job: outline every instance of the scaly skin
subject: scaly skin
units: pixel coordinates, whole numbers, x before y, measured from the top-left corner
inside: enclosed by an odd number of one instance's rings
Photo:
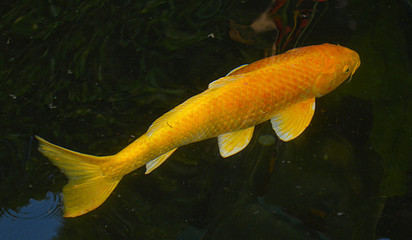
[[[99,206],[105,201],[124,175],[146,164],[148,173],[160,165],[178,147],[194,142],[219,136],[219,148],[224,158],[240,151],[248,144],[253,133],[254,126],[270,119],[274,128],[280,139],[288,141],[298,136],[309,124],[315,108],[315,97],[319,97],[333,90],[356,71],[360,64],[358,53],[344,47],[327,44],[318,45],[294,49],[283,54],[267,58],[234,70],[229,75],[210,84],[207,90],[189,99],[156,120],[145,134],[115,155],[100,157],[78,153],[52,144],[37,136],[40,151],[65,173],[69,180],[68,184],[63,188],[64,217],[75,217],[91,211]]]
[[[319,96],[314,90],[313,86],[319,77],[330,78],[330,75],[322,76],[322,70],[331,71],[329,64],[335,67],[338,56],[344,62],[357,68],[358,55],[351,50],[335,45],[326,44],[295,49],[282,54],[263,59],[231,73],[227,78],[236,78],[225,85],[220,87],[210,88],[184,102],[155,121],[159,126],[153,130],[149,128],[150,136],[146,133],[134,142],[115,155],[120,164],[116,166],[110,165],[104,172],[109,175],[124,175],[140,167],[149,161],[171,150],[190,143],[212,138],[225,133],[257,125],[271,118],[278,111],[305,100]],[[357,69],[353,69],[342,77],[338,85]],[[331,78],[335,79],[340,77],[335,75]]]

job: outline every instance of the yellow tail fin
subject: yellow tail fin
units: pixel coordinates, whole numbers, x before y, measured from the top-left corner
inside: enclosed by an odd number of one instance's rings
[[[64,217],[75,217],[89,212],[100,206],[108,197],[117,185],[121,178],[115,178],[103,175],[101,169],[101,165],[111,160],[111,156],[105,157],[101,157],[83,154],[66,149],[50,143],[37,136],[36,137],[39,142],[39,151],[44,155],[67,176],[69,180],[67,185],[64,186],[63,191],[64,213]]]

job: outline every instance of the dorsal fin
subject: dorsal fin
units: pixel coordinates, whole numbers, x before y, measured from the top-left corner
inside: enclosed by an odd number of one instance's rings
[[[279,138],[284,141],[289,141],[299,136],[306,128],[309,124],[313,116],[315,109],[315,97],[296,104],[292,106],[277,113],[271,120],[272,126]]]
[[[153,122],[148,129],[146,135],[150,138],[153,134],[155,132],[164,127],[168,127],[166,128],[173,127],[168,122],[168,120],[173,119],[175,115],[177,115],[185,111],[192,106],[193,102],[195,102],[199,100],[203,97],[205,97],[201,94],[198,94],[188,99],[184,102],[164,114]]]
[[[237,80],[243,77],[244,76],[239,75],[237,76],[228,76],[220,78],[210,83],[208,86],[209,89],[222,87],[223,86],[227,84]]]
[[[210,83],[208,86],[209,89],[214,88],[220,87],[225,85],[233,81],[238,79],[239,78],[235,76],[231,76],[232,74],[241,69],[247,66],[248,66],[248,64],[244,64],[232,70],[224,77],[218,79]]]
[[[232,75],[232,74],[241,69],[247,66],[249,64],[245,64],[243,65],[242,65],[230,71],[226,76]]]

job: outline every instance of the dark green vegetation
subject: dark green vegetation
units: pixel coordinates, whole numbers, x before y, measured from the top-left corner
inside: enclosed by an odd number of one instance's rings
[[[215,139],[182,147],[160,168],[146,177],[141,169],[125,177],[109,199],[101,207],[89,214],[78,218],[65,220],[58,233],[58,239],[354,239],[373,239],[380,237],[408,240],[411,236],[412,209],[411,176],[412,142],[412,33],[410,1],[355,0],[346,5],[344,0],[318,4],[317,19],[304,33],[298,44],[340,43],[360,53],[362,64],[351,82],[317,101],[317,109],[312,124],[299,138],[291,142],[267,146],[260,145],[257,137],[273,133],[268,123],[257,127],[253,140],[245,150],[231,158],[223,159],[219,156]],[[66,180],[60,172],[35,150],[37,144],[31,136],[37,134],[57,144],[79,151],[98,155],[113,154],[142,134],[157,117],[191,96],[205,89],[208,83],[224,75],[235,67],[262,58],[275,40],[275,31],[256,36],[254,44],[246,45],[233,41],[228,34],[230,18],[240,24],[250,24],[267,6],[269,1],[206,0],[202,1],[156,0],[114,2],[106,1],[23,1],[1,1],[0,8],[0,203],[2,216],[9,210],[17,211],[34,199],[43,199],[48,191],[59,193]],[[293,26],[293,8],[289,7],[282,15]]]

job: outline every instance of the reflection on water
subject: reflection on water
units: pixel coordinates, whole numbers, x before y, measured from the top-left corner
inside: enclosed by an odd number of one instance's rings
[[[5,209],[1,209],[0,225],[1,239],[52,239],[58,235],[58,229],[62,226],[61,207],[61,200],[60,195],[48,192],[45,198],[41,200],[30,199],[28,205],[24,206],[17,210]]]
[[[275,144],[276,142],[276,140],[274,136],[272,135],[261,135],[263,136],[259,136],[259,143],[265,146],[269,146]]]

